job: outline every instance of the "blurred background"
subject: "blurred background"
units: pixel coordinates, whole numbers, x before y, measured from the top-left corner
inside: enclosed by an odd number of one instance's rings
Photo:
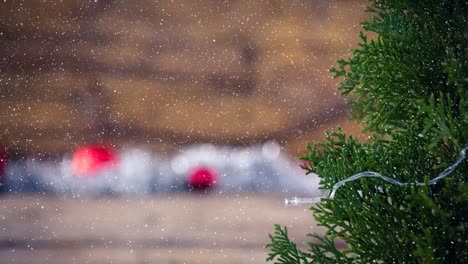
[[[362,137],[359,126],[349,120],[346,103],[336,90],[339,80],[334,80],[328,70],[359,41],[360,22],[369,16],[363,11],[369,2],[354,0],[298,0],[224,1],[156,0],[34,1],[6,0],[0,3],[0,187],[2,191],[0,215],[0,263],[263,263],[267,253],[263,248],[275,222],[290,226],[299,243],[305,241],[304,233],[318,230],[306,208],[283,207],[283,198],[296,195],[319,196],[317,176],[305,176],[297,157],[306,153],[306,143],[323,140],[325,131],[341,126],[345,132]]]

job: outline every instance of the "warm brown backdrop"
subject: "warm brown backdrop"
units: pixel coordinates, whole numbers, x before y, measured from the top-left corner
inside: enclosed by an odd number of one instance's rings
[[[297,155],[304,152],[306,142],[323,139],[323,131],[340,125],[348,132],[359,134],[359,127],[348,121],[344,101],[336,91],[337,80],[332,80],[328,69],[358,43],[359,22],[367,16],[363,11],[366,1],[346,0],[254,0],[245,1],[189,0],[132,1],[126,0],[70,1],[32,1],[0,0],[0,145],[9,149],[11,155],[58,154],[72,150],[79,144],[102,141],[111,142],[119,146],[144,146],[158,152],[168,153],[182,145],[203,142],[244,145],[275,139],[284,145],[291,154]],[[323,232],[315,223],[306,207],[283,207],[284,195],[272,194],[245,193],[201,196],[186,194],[153,196],[68,199],[53,196],[7,195],[1,197],[0,238],[0,263],[264,263],[267,252],[264,248],[275,222],[288,226],[292,237],[302,248],[308,232]]]
[[[265,263],[268,251],[264,248],[268,241],[268,233],[272,233],[274,223],[279,223],[289,228],[289,235],[301,248],[305,248],[306,233],[317,232],[323,234],[324,228],[316,226],[307,207],[284,207],[282,195],[250,194],[246,193],[241,195],[203,196],[199,197],[187,194],[174,196],[170,195],[147,197],[122,197],[93,199],[89,198],[73,199],[64,199],[40,196],[9,196],[2,199],[0,223],[0,263],[41,264],[56,264],[73,263],[80,264],[167,263],[171,264],[196,263],[204,264],[209,263]]]
[[[244,145],[276,138],[294,155],[304,152],[306,142],[323,138],[323,131],[341,125],[347,131],[358,133],[359,128],[347,120],[344,101],[336,91],[336,83],[327,70],[341,57],[358,42],[359,23],[368,15],[363,12],[366,1],[334,0],[198,1],[180,0],[142,1],[17,1],[0,2],[0,143],[15,153],[60,153],[71,150],[79,144],[100,141],[112,142],[118,146],[145,146],[159,152],[171,151],[179,145],[199,142]]]

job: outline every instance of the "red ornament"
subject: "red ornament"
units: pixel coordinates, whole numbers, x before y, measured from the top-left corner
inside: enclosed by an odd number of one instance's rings
[[[5,171],[8,159],[6,151],[2,149],[0,149],[0,182],[4,177]]]
[[[213,169],[206,167],[196,167],[189,172],[188,177],[188,183],[190,188],[201,190],[205,190],[211,188],[216,185],[216,182],[218,177],[216,173]]]
[[[114,167],[118,162],[118,156],[115,150],[110,147],[99,145],[89,145],[78,148],[74,153],[72,159],[72,166],[73,170],[77,175],[82,176],[89,176],[100,172],[104,169]]]

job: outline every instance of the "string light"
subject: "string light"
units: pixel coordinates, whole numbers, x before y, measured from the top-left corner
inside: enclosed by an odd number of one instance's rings
[[[328,196],[329,199],[333,199],[338,189],[342,186],[349,182],[354,181],[360,178],[364,177],[379,178],[391,184],[400,186],[409,185],[422,186],[426,184],[424,182],[408,183],[404,183],[383,175],[377,172],[370,171],[366,171],[350,176],[349,178],[342,180],[338,182],[333,186],[332,190]],[[451,174],[463,161],[465,159],[467,150],[468,150],[468,145],[466,145],[461,151],[456,161],[451,165],[446,168],[436,177],[428,182],[428,185],[432,185]],[[303,198],[294,197],[290,199],[285,199],[285,205],[313,204],[319,203],[323,197]]]

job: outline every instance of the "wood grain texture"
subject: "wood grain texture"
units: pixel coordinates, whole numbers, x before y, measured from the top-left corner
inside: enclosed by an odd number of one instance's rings
[[[272,232],[275,222],[289,227],[291,237],[300,244],[306,241],[305,232],[324,232],[315,225],[310,211],[305,207],[284,207],[282,195],[266,194],[245,194],[209,195],[183,194],[137,198],[133,197],[109,197],[74,199],[38,196],[23,197],[17,196],[1,196],[0,215],[0,263],[264,263],[267,252],[264,247],[268,240],[267,234]]]
[[[135,146],[143,145],[162,153],[184,145],[203,142],[246,145],[274,139],[284,144],[293,154],[297,153],[295,146],[314,139],[323,139],[323,134],[317,135],[316,131],[341,125],[353,129],[357,126],[343,119],[346,107],[343,99],[336,92],[337,81],[332,79],[328,69],[358,42],[359,23],[369,15],[362,11],[367,2],[342,0],[328,1],[311,0],[231,1],[100,1],[79,3],[67,0],[58,2],[6,1],[0,5],[0,97],[0,143],[14,153],[60,153],[71,151],[79,144],[105,141],[120,146],[130,145]]]

